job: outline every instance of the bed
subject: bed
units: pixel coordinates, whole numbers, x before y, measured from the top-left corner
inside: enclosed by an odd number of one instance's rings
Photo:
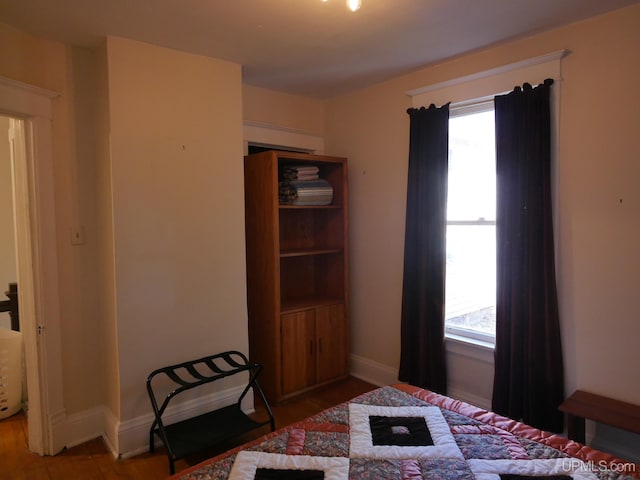
[[[640,466],[559,436],[545,432],[454,399],[412,386],[401,384],[373,390],[302,421],[278,430],[249,443],[189,468],[173,476],[170,480],[298,480],[393,479],[404,480],[435,479],[520,480],[532,477],[542,477],[546,480],[623,480],[640,479]]]

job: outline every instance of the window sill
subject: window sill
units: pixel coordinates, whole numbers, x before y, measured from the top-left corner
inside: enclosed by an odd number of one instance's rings
[[[445,341],[449,341],[460,344],[471,345],[475,347],[487,350],[494,351],[495,346],[493,342],[486,341],[473,338],[457,334],[451,333],[445,333]]]
[[[447,353],[466,357],[485,363],[493,364],[494,360],[494,345],[489,342],[462,336],[450,333],[445,333],[445,346]]]

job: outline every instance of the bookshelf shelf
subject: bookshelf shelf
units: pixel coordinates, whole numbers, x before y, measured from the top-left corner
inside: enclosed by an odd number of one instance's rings
[[[303,256],[322,255],[338,253],[342,253],[343,249],[341,248],[330,248],[328,249],[308,249],[291,250],[281,251],[280,256],[281,258],[285,258]]]
[[[344,207],[342,205],[334,204],[328,205],[308,205],[304,206],[298,205],[279,205],[279,208],[284,210],[291,209],[340,209]]]

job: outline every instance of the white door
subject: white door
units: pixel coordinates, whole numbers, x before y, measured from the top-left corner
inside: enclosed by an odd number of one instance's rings
[[[34,295],[34,274],[31,267],[32,263],[32,249],[29,204],[29,197],[27,185],[27,156],[24,129],[24,121],[11,118],[9,132],[13,176],[14,204],[14,211],[16,238],[17,280],[19,291],[19,304],[21,331],[23,335],[26,371],[28,406],[28,435],[30,451],[40,454],[46,454],[46,426],[43,421],[44,416],[42,410],[41,392],[39,378],[40,370]]]
[[[57,95],[45,90],[0,77],[0,114],[11,117],[11,140],[16,238],[16,249],[20,315],[25,351],[29,405],[28,421],[29,435],[29,450],[39,454],[55,454],[64,446],[62,437],[52,427],[51,420],[64,414],[62,390],[62,366],[60,346],[59,310],[57,266],[57,253],[55,239],[55,218],[51,137],[51,99]]]

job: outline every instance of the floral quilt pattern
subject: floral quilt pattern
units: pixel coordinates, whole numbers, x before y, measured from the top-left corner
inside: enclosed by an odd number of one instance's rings
[[[262,441],[254,442],[240,452],[235,450],[201,464],[173,477],[180,480],[253,480],[256,476],[254,462],[261,468],[303,472],[308,469],[318,472],[326,480],[354,480],[375,479],[404,480],[501,480],[500,475],[521,475],[521,478],[554,476],[576,480],[637,480],[633,473],[615,471],[577,459],[549,445],[516,435],[498,427],[430,403],[394,387],[382,387],[327,410],[300,423],[265,436]],[[367,431],[366,408],[375,412],[403,416],[404,407],[410,416],[421,417],[424,410],[432,413],[424,416],[435,445],[419,447],[376,446]],[[358,455],[350,434],[357,430],[369,444],[369,448],[357,447],[366,453]],[[358,426],[352,425],[354,412],[359,412]],[[406,430],[400,425],[397,430],[402,433]],[[428,451],[437,452],[433,457]]]

